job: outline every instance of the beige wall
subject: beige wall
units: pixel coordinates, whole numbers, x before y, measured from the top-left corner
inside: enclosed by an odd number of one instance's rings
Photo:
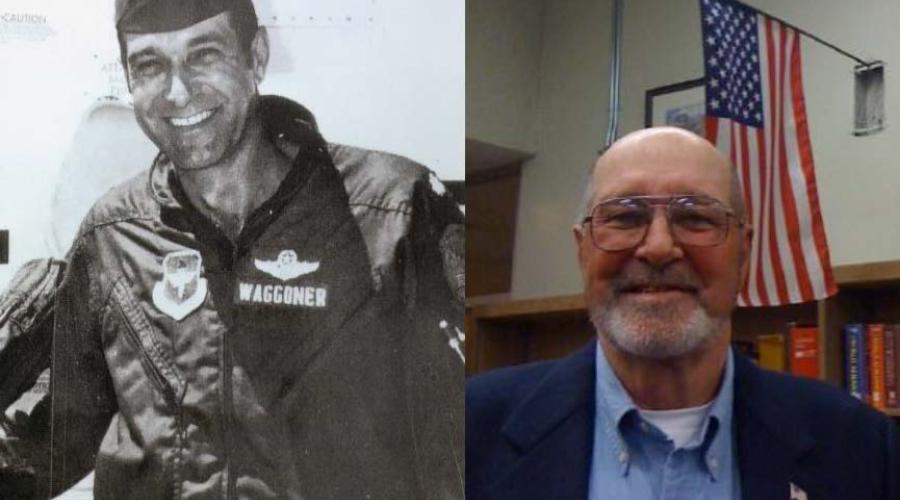
[[[900,87],[892,83],[893,68],[900,64],[900,29],[900,3],[871,0],[850,3],[836,0],[748,0],[750,4],[777,15],[865,58],[886,61],[886,130],[871,137],[855,137],[850,133],[853,119],[853,61],[809,40],[803,41],[804,81],[819,189],[833,265],[900,259],[900,223],[896,201],[900,196],[900,130],[894,125],[900,113]],[[543,41],[537,114],[538,155],[524,167],[514,263],[513,295],[521,297],[546,296],[573,293],[581,290],[569,228],[579,200],[585,168],[606,136],[611,0],[546,1],[543,19]],[[643,126],[644,98],[646,89],[703,76],[697,0],[626,0],[625,5],[620,135]],[[472,58],[477,48],[468,44],[466,58]],[[467,108],[467,125],[478,117]],[[468,80],[478,69],[467,65]],[[466,37],[471,41],[473,25]],[[467,93],[467,104],[474,97]]]
[[[609,1],[564,0],[547,2],[544,14],[544,42],[541,61],[539,108],[539,147],[536,157],[523,168],[513,267],[512,295],[534,296],[565,293],[575,291],[579,279],[572,246],[570,227],[586,170],[595,154],[604,145],[608,107],[608,72],[610,45],[609,14],[612,8]]]
[[[539,68],[542,43],[543,15],[543,0],[466,0],[466,137],[501,146],[527,152],[537,150]]]

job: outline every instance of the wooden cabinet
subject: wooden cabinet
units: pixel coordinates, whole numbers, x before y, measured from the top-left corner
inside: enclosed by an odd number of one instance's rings
[[[840,291],[836,296],[818,302],[766,308],[740,308],[733,314],[733,336],[737,339],[751,339],[756,335],[772,333],[786,333],[788,322],[819,325],[820,374],[828,382],[842,387],[844,381],[843,326],[849,322],[873,323],[877,322],[900,323],[900,261],[885,262],[834,267],[834,272]],[[469,306],[466,312],[467,342],[467,375],[475,374],[497,367],[563,356],[577,349],[594,337],[593,329],[588,320],[581,294],[549,298],[505,301]],[[889,414],[900,417],[900,410],[888,410]]]

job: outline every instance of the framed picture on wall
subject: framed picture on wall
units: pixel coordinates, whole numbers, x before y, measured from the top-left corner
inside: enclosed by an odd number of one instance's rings
[[[676,83],[651,89],[646,92],[645,101],[645,118],[644,123],[646,127],[666,125],[681,127],[696,133],[701,136],[705,136],[705,103],[704,78],[700,78]]]

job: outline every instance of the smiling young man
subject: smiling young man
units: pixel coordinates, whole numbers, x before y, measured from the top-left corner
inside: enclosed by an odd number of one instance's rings
[[[745,220],[740,188],[728,161],[707,141],[682,129],[658,128],[634,132],[618,141],[597,160],[591,176],[585,218],[573,229],[587,308],[598,335],[597,342],[563,360],[503,369],[472,379],[466,387],[466,499],[471,500],[530,499],[728,499],[759,500],[784,499],[897,499],[900,444],[895,423],[840,391],[817,382],[762,371],[730,349],[730,317],[745,275],[752,230]]]
[[[452,499],[462,497],[462,366],[455,324],[461,323],[462,265],[454,256],[460,251],[462,214],[427,170],[399,157],[324,143],[308,110],[284,98],[258,95],[268,60],[268,41],[249,0],[119,0],[116,4],[116,25],[137,122],[160,151],[149,171],[107,193],[91,209],[68,256],[68,266],[56,299],[50,399],[41,402],[27,423],[17,422],[10,438],[0,440],[0,493],[43,498],[64,490],[95,468],[94,498]]]

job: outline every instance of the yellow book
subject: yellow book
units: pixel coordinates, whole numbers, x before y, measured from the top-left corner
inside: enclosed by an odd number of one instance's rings
[[[759,357],[759,366],[766,369],[783,372],[786,371],[785,336],[781,334],[770,334],[766,335],[758,335],[757,342]]]

